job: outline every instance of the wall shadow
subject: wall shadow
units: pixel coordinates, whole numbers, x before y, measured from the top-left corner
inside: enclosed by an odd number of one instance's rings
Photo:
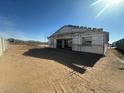
[[[76,71],[82,74],[84,73],[86,69],[82,67],[84,66],[89,67],[93,67],[96,62],[102,57],[102,55],[94,54],[79,52],[77,52],[69,50],[60,49],[44,48],[33,48],[35,49],[31,49],[24,53],[22,54],[26,56],[30,56],[34,57],[47,59],[51,60],[55,60],[55,61],[68,67],[75,71]]]
[[[124,55],[124,51],[121,50],[117,48],[115,48],[118,52]]]

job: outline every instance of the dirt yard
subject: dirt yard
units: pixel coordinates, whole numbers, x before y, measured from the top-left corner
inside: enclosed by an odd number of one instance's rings
[[[84,53],[77,52],[73,52],[68,50],[54,49],[46,48],[42,48],[37,46],[15,45],[11,45],[7,51],[0,58],[0,93],[124,93],[124,70],[120,69],[121,65],[121,61],[117,59],[119,58],[123,60],[124,60],[124,55],[123,55],[116,50],[114,49],[109,49],[108,53],[104,57],[100,55]]]

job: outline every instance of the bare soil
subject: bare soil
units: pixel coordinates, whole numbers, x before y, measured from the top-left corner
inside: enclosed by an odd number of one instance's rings
[[[118,58],[124,60],[124,55],[114,49],[109,49],[105,56],[94,54],[85,53],[70,51],[71,50],[53,49],[38,46],[16,45],[11,45],[6,51],[0,58],[0,93],[124,93],[124,70],[120,70],[121,63],[118,59]]]

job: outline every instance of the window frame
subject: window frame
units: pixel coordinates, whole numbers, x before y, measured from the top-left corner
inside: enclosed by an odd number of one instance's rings
[[[82,45],[83,46],[90,46],[88,47],[92,46],[92,36],[88,36],[86,37],[82,37],[82,43],[81,41]]]

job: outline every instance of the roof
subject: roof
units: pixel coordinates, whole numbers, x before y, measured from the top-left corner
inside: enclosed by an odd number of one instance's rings
[[[94,28],[81,26],[71,25],[65,25],[59,29],[54,33],[50,36],[47,38],[49,38],[58,34],[72,33],[72,32],[76,33],[75,32],[90,31],[96,31],[103,32],[103,28]]]

